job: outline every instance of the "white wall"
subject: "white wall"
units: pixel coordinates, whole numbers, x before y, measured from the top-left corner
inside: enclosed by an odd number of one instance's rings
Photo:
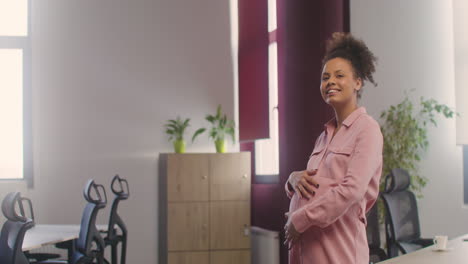
[[[128,263],[157,263],[157,227],[158,223],[157,206],[158,153],[172,151],[172,147],[163,131],[165,121],[178,115],[193,118],[188,139],[196,128],[207,125],[204,115],[215,112],[217,104],[222,104],[227,116],[234,117],[234,90],[230,39],[229,2],[214,0],[189,1],[179,0],[81,0],[77,1],[44,0],[32,1],[33,61],[33,85],[34,189],[28,191],[23,183],[0,183],[0,197],[8,191],[19,190],[32,198],[38,223],[58,223],[75,224],[79,223],[83,206],[82,189],[87,179],[92,178],[107,186],[116,173],[128,179],[131,189],[130,199],[121,203],[120,212],[129,229]],[[214,146],[204,134],[193,146],[188,146],[188,152],[214,152]],[[107,211],[98,219],[102,224],[107,222]],[[238,145],[229,145],[229,151],[238,151]]]
[[[388,1],[352,0],[351,5],[351,30],[353,34],[363,39],[379,59],[377,71],[375,78],[378,83],[377,89],[370,85],[366,88],[361,102],[374,117],[378,117],[381,111],[393,104],[399,103],[404,98],[404,90],[416,89],[411,95],[416,101],[421,96],[432,98],[450,106],[455,107],[452,1],[426,0],[400,0]],[[451,237],[468,232],[468,210],[463,204],[463,183],[462,152],[461,147],[456,145],[455,121],[438,118],[438,128],[429,128],[429,135],[430,146],[420,165],[420,172],[428,178],[429,182],[423,192],[424,198],[419,200],[419,212],[423,236],[429,237],[439,234],[447,234]]]
[[[457,143],[462,144],[468,144],[468,106],[467,102],[468,94],[468,88],[466,85],[468,81],[468,34],[466,34],[466,30],[468,27],[468,19],[466,15],[468,12],[468,1],[464,0],[453,0],[454,18],[454,52],[455,56],[454,60],[455,68],[455,84],[457,97],[456,98],[457,111],[461,114],[457,118]]]

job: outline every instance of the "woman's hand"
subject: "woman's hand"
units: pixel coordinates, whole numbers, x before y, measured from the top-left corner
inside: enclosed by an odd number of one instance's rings
[[[313,175],[317,174],[317,170],[310,171],[306,170],[301,171],[296,171],[291,173],[288,179],[288,183],[293,189],[296,194],[301,198],[306,197],[304,198],[310,199],[315,193],[315,189],[320,187],[319,186],[318,182],[314,179]]]
[[[286,224],[285,225],[284,229],[285,231],[285,240],[284,244],[287,245],[288,245],[288,249],[291,249],[294,244],[296,243],[299,238],[301,234],[296,230],[292,222],[290,216],[289,218],[290,214],[289,212],[287,213],[285,213],[285,215],[288,219]]]

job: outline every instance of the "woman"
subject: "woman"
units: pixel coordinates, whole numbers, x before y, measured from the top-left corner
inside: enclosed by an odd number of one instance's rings
[[[289,264],[350,264],[354,263],[359,264],[369,263],[369,256],[366,233],[366,213],[376,201],[382,168],[382,155],[383,139],[378,123],[366,113],[365,108],[357,106],[365,80],[375,84],[372,75],[375,71],[376,58],[363,42],[346,33],[334,33],[332,38],[327,44],[327,49],[323,61],[322,79],[320,89],[323,100],[334,109],[335,118],[325,124],[325,129],[318,138],[305,170],[291,173],[285,187],[288,195],[291,199],[290,210],[286,215],[288,220],[285,226],[286,242],[290,247]]]

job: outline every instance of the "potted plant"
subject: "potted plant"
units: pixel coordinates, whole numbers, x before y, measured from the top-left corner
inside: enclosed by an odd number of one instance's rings
[[[169,136],[169,141],[173,141],[174,151],[177,153],[184,153],[186,144],[184,138],[185,129],[189,126],[190,119],[188,118],[184,120],[180,119],[180,117],[175,118],[177,119],[169,119],[165,125],[166,130],[166,134],[170,135]]]
[[[212,138],[215,143],[216,151],[218,153],[222,153],[226,152],[226,138],[225,140],[226,135],[231,136],[234,143],[235,139],[235,124],[233,120],[228,120],[226,115],[222,113],[221,105],[218,105],[216,115],[207,115],[205,118],[212,126],[209,132],[209,137]],[[197,136],[207,130],[204,128],[199,128],[194,134],[192,141]]]
[[[380,117],[382,121],[381,128],[384,140],[383,155],[383,171],[380,189],[384,190],[384,179],[390,172],[393,168],[401,168],[407,170],[411,177],[411,188],[420,199],[422,196],[421,190],[427,183],[427,178],[419,174],[419,169],[418,164],[421,159],[421,155],[425,153],[429,145],[427,137],[427,128],[429,124],[437,126],[435,115],[440,114],[447,118],[452,118],[455,112],[447,106],[443,104],[439,104],[436,100],[420,98],[418,112],[415,112],[414,105],[409,99],[407,93],[403,101],[399,104],[390,106],[390,108],[382,112]]]

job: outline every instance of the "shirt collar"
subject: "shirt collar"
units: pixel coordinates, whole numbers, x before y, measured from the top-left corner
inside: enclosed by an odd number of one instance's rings
[[[358,119],[358,117],[362,114],[366,114],[367,112],[365,108],[366,107],[360,107],[355,110],[344,120],[342,124],[347,127],[350,127],[354,122],[354,121]],[[324,125],[325,129],[327,130],[330,128],[335,128],[336,126],[336,118],[333,118]]]

